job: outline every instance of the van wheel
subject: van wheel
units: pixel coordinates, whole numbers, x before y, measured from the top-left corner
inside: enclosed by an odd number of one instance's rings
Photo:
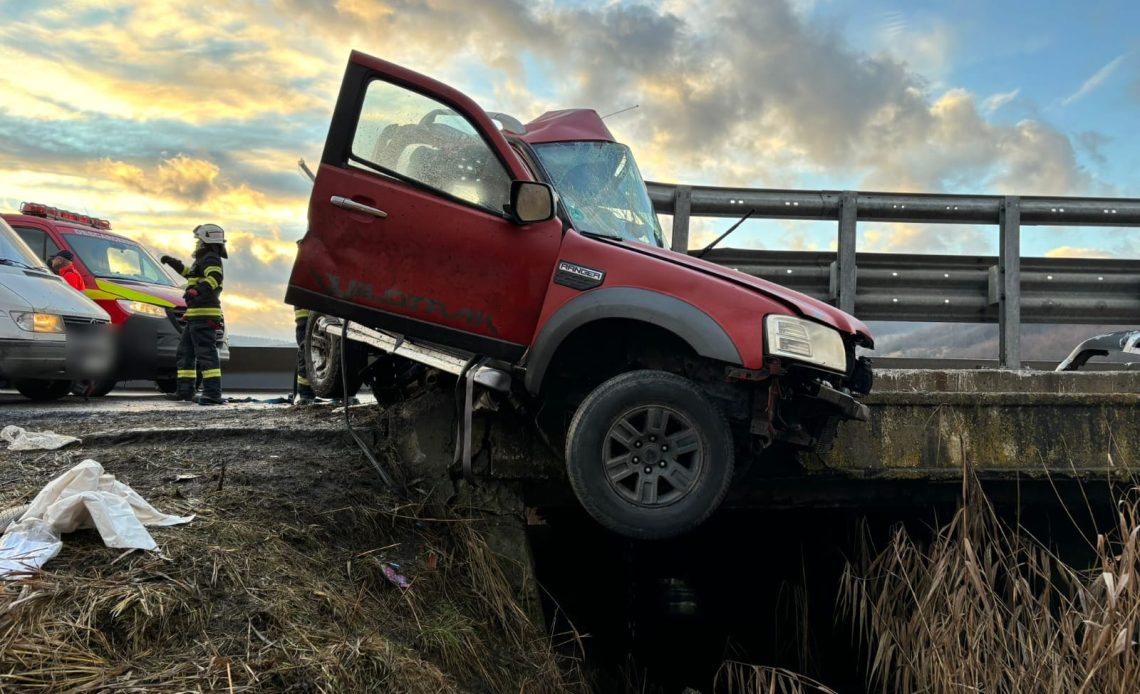
[[[316,313],[312,313],[307,323],[305,341],[305,355],[307,376],[312,389],[317,396],[323,398],[350,398],[356,395],[363,382],[366,363],[366,355],[362,346],[358,343],[350,341],[344,346],[348,365],[341,365],[341,354],[340,337],[328,334],[325,329],[330,322],[329,317]],[[344,383],[341,372],[342,366],[346,366],[348,392],[345,392]]]
[[[90,397],[103,397],[110,393],[117,386],[117,381],[111,380],[96,380],[84,379],[75,381],[72,384],[71,392],[76,395]]]
[[[660,539],[674,536],[696,527],[717,509],[724,497],[734,474],[734,445],[730,430],[722,414],[694,382],[668,372],[646,370],[623,373],[601,384],[586,397],[572,419],[567,436],[566,461],[570,483],[582,505],[603,526],[622,535],[639,539]]]
[[[60,399],[70,392],[72,385],[70,380],[19,379],[18,379],[13,379],[12,384],[16,390],[29,399],[39,401],[48,401]]]

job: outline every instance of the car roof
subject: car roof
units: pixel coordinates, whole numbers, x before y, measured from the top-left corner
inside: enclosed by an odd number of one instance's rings
[[[104,230],[69,221],[49,218],[36,215],[12,214],[5,213],[0,216],[12,226],[20,221],[33,221],[39,223],[46,223],[52,226],[62,233],[78,233],[91,236],[108,238],[117,241],[139,245],[137,241],[111,231]]]
[[[525,133],[511,133],[530,144],[578,141],[596,141],[615,142],[614,138],[597,112],[591,109],[568,109],[545,113],[525,125]]]

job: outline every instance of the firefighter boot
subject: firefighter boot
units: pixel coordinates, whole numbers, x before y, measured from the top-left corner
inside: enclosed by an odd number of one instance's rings
[[[186,377],[182,375],[182,371],[180,369],[175,392],[165,395],[166,399],[174,401],[189,402],[193,402],[194,398],[194,381],[192,377]]]

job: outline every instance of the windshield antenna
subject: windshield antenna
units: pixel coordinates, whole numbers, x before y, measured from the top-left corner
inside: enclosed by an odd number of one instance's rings
[[[635,104],[635,105],[622,109],[601,117],[602,121],[610,117],[616,115],[638,108],[640,104]]]
[[[745,221],[754,214],[755,210],[754,208],[750,208],[746,214],[728,229],[713,241],[697,253],[695,257],[702,258],[710,250],[730,234]]]

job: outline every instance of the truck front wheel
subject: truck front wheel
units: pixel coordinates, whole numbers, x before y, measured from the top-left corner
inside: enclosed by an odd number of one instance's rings
[[[313,312],[307,322],[305,342],[305,355],[307,376],[311,388],[318,397],[327,398],[350,398],[356,395],[362,385],[366,356],[361,346],[357,343],[350,341],[344,346],[348,364],[341,364],[341,338],[328,333],[326,328],[330,318]],[[347,373],[348,389],[345,393],[342,369]]]
[[[601,384],[586,397],[573,417],[567,437],[566,462],[570,483],[582,505],[601,525],[624,536],[641,539],[659,539],[674,536],[696,527],[715,511],[726,494],[733,475],[734,447],[731,432],[722,414],[693,381],[664,371],[643,370],[624,373]]]

